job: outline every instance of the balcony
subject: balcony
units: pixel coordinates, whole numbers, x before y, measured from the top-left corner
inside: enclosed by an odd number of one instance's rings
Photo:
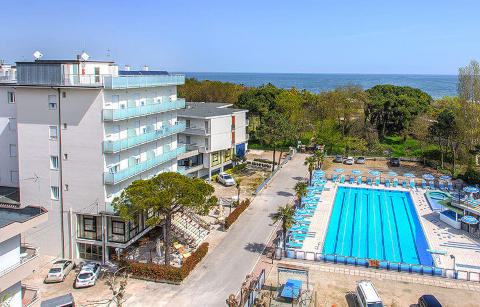
[[[172,101],[141,106],[128,107],[124,109],[103,109],[103,117],[104,121],[114,121],[123,120],[136,117],[149,115],[163,112],[178,109],[185,107],[185,99],[179,99]]]
[[[210,130],[208,129],[203,128],[195,126],[190,125],[189,127],[186,127],[185,131],[182,133],[187,134],[196,135],[205,136],[210,134]]]
[[[40,296],[39,289],[37,288],[22,284],[21,286],[22,296],[22,306],[24,307],[28,307],[37,305],[36,303],[40,300]]]
[[[246,126],[249,126],[249,119],[246,119]]]
[[[139,135],[116,141],[104,141],[103,146],[104,153],[114,153],[134,147],[143,144],[160,139],[167,136],[181,132],[185,130],[185,123],[177,123],[179,124],[169,126]]]
[[[185,175],[186,169],[185,167],[181,166],[177,166],[177,172],[181,174],[181,175]]]
[[[40,261],[37,249],[27,245],[22,244],[20,250],[20,261],[14,265],[0,272],[0,289],[6,289],[21,280],[26,278],[33,273],[33,271],[37,269]]]
[[[136,88],[151,87],[162,86],[177,85],[181,85],[185,83],[185,75],[175,74],[169,75],[156,75],[140,76],[136,75],[120,76],[112,77],[114,76],[105,76],[103,79],[104,87],[108,89],[119,89]]]
[[[157,156],[152,159],[147,160],[136,165],[119,171],[115,173],[111,173],[107,172],[104,173],[104,180],[105,184],[115,184],[137,175],[148,170],[153,168],[175,158],[186,151],[185,146],[181,146],[162,154]]]

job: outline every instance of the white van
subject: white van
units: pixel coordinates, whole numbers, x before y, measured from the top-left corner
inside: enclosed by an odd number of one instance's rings
[[[356,292],[356,296],[359,303],[361,307],[383,307],[382,301],[375,287],[370,281],[366,280],[361,281],[357,282]]]

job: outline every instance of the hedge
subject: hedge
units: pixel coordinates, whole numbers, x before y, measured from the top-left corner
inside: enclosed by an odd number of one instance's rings
[[[274,162],[270,160],[261,158],[254,158],[254,161],[263,163],[272,164],[274,163],[276,166],[278,163],[279,162]]]
[[[124,259],[120,261],[120,266],[125,268],[125,272],[132,275],[132,277],[136,277],[156,281],[164,281],[179,282],[183,281],[203,258],[207,254],[209,246],[208,242],[204,242],[184,261],[181,267],[166,266],[165,264],[147,263],[141,263]]]
[[[249,199],[245,199],[247,200],[242,201],[229,215],[225,220],[225,228],[227,229],[237,220],[240,215],[250,204],[250,200]]]

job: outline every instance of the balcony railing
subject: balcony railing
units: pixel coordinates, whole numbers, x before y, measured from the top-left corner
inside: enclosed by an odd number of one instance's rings
[[[141,106],[130,107],[123,109],[103,109],[103,119],[106,121],[111,121],[122,120],[134,117],[143,116],[163,112],[176,109],[185,108],[185,99],[179,99],[172,101]]]
[[[185,167],[181,166],[177,166],[177,172],[181,174],[181,175],[185,175],[186,169]]]
[[[104,141],[103,148],[105,153],[113,153],[124,150],[152,141],[171,135],[177,133],[181,132],[185,130],[185,123],[179,123],[175,125],[171,125],[143,134],[116,141]]]
[[[119,171],[115,173],[111,173],[107,172],[104,173],[104,180],[105,184],[115,184],[122,181],[132,177],[157,166],[170,160],[175,159],[179,155],[185,152],[186,150],[185,146],[179,146],[178,148],[174,149],[150,159],[140,163],[136,165]]]
[[[198,127],[194,126],[189,126],[188,128],[187,126],[184,132],[186,134],[202,135],[203,136],[210,134],[210,130],[208,129]]]
[[[40,300],[40,296],[39,289],[35,287],[28,286],[28,285],[23,284],[21,285],[22,295],[22,306],[24,307],[28,307],[36,305],[36,303]]]
[[[123,76],[119,76],[115,77],[109,76],[104,77],[104,87],[109,89],[128,88],[151,87],[160,86],[177,85],[181,85],[185,83],[185,75],[178,75],[172,74],[170,75],[155,75],[141,76],[135,75]]]
[[[209,149],[204,147],[206,146],[201,146],[201,145],[194,143],[190,143],[190,144],[179,142],[183,145],[186,146],[186,151],[193,151],[197,150],[202,153],[204,153]]]
[[[4,289],[8,288],[19,280],[23,279],[31,275],[33,270],[37,269],[39,256],[37,249],[28,245],[23,245],[22,243],[20,250],[20,261],[9,267],[0,272],[0,289]]]

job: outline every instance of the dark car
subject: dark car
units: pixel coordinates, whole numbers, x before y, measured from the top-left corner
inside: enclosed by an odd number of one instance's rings
[[[400,159],[398,158],[391,158],[390,162],[391,166],[395,166],[396,167],[400,166]]]
[[[432,295],[422,295],[418,300],[418,306],[421,307],[442,307],[442,306],[438,300]]]
[[[343,161],[343,156],[341,155],[337,155],[333,161],[333,162],[338,163],[342,163]]]

